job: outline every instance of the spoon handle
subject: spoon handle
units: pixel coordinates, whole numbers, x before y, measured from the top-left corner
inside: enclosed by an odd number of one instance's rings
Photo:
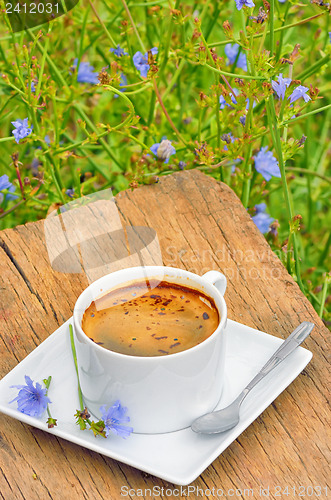
[[[302,322],[292,333],[281,345],[275,352],[262,368],[258,374],[253,378],[243,391],[245,395],[266,375],[274,368],[280,364],[284,359],[306,339],[311,332],[315,325],[309,322]]]

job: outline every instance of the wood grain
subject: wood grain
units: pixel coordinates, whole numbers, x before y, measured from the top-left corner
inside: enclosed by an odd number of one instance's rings
[[[260,488],[270,487],[269,498],[276,498],[274,487],[328,486],[330,451],[327,438],[329,430],[327,340],[328,332],[310,304],[268,245],[235,195],[228,187],[196,171],[188,171],[161,178],[160,183],[121,193],[115,198],[123,225],[148,226],[156,230],[162,251],[164,265],[183,268],[201,274],[211,269],[221,270],[228,278],[226,297],[230,318],[282,338],[303,320],[313,321],[317,326],[305,344],[313,353],[313,359],[301,375],[275,401],[193,484],[203,490],[217,488],[238,490],[235,498],[249,498],[248,487],[259,497]],[[0,498],[7,500],[23,499],[121,499],[121,486],[128,485],[135,490],[157,487],[175,488],[170,484],[123,464],[55,437],[0,414]],[[71,315],[76,299],[88,283],[82,274],[61,273],[52,269],[45,244],[43,221],[0,232],[0,315],[1,325],[0,348],[0,377],[7,373]],[[165,494],[157,498],[176,498]]]

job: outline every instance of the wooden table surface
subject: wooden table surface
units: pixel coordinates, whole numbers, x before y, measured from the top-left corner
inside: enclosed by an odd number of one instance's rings
[[[330,457],[327,439],[330,427],[327,385],[329,373],[326,352],[329,333],[310,304],[269,246],[234,193],[228,187],[197,171],[187,171],[160,178],[160,183],[123,192],[116,196],[116,202],[124,225],[149,226],[156,230],[161,247],[164,265],[183,268],[199,274],[211,269],[221,270],[228,278],[226,297],[229,318],[282,338],[301,322],[307,320],[317,324],[305,345],[313,354],[313,359],[299,376],[263,413],[245,432],[222,453],[191,486],[202,489],[182,491],[182,498],[196,498],[209,488],[223,488],[225,498],[248,498],[253,495],[243,491],[252,488],[255,498],[262,498],[261,488],[269,488],[269,498],[295,498],[305,496],[325,498],[329,469]],[[128,486],[132,489],[130,497],[138,496],[158,485],[161,495],[145,493],[144,498],[177,498],[174,485],[0,414],[0,498],[7,500],[22,499],[121,499],[121,486]],[[82,274],[65,274],[52,270],[45,245],[43,220],[0,232],[0,378],[6,374],[29,353],[71,316],[76,299],[87,284]],[[320,497],[318,488],[312,496],[309,487],[322,487]]]

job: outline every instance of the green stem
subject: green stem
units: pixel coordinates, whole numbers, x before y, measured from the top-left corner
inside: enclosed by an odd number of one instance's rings
[[[173,87],[181,73],[186,63],[186,59],[182,59],[176,70],[165,91],[163,95],[163,100],[164,102],[168,95],[171,91]]]
[[[0,138],[0,143],[3,142],[10,141],[14,141],[15,139],[15,137],[13,136],[9,136],[11,137],[6,137]]]
[[[131,14],[127,4],[125,0],[121,0],[123,6],[128,16],[134,31],[142,49],[144,53],[146,53],[146,49],[141,39],[136,26],[134,22]]]
[[[50,55],[46,53],[46,58],[47,62],[57,78],[59,83],[63,85],[64,87],[68,87],[68,84],[58,69],[56,65],[53,61]],[[45,53],[44,52],[43,48],[39,41],[36,41],[36,37],[34,35],[31,31],[31,30],[28,29],[26,30],[31,39],[35,42],[41,53]]]
[[[114,48],[116,48],[116,43],[105,25],[98,14],[91,0],[88,0],[91,7],[95,15],[102,27],[107,37],[108,37]],[[78,68],[78,65],[77,66]]]
[[[277,62],[279,61],[281,54],[283,42],[284,34],[284,32],[282,31],[280,36],[279,43],[276,50],[276,58]],[[288,16],[289,10],[291,6],[290,2],[287,2],[284,17],[282,21],[282,26],[284,26],[286,22]]]
[[[89,127],[96,135],[98,135],[98,131],[94,124],[85,113],[78,104],[74,104],[73,106],[74,108]],[[124,168],[121,164],[116,158],[112,152],[109,145],[108,144],[103,138],[99,138],[99,141],[103,148],[112,160],[119,166],[123,172]],[[108,181],[111,178],[107,178]]]
[[[166,40],[164,46],[163,56],[162,59],[162,63],[160,67],[159,74],[160,78],[162,78],[168,60],[168,56],[174,25],[173,18],[171,15],[170,21],[167,32]],[[175,8],[177,8],[177,3],[179,3],[180,2],[176,2],[176,4]]]
[[[327,177],[314,171],[305,168],[293,167],[286,167],[286,170],[308,175],[317,177],[331,184],[331,178],[329,177]]]
[[[25,200],[23,199],[21,200],[9,209],[4,212],[0,213],[0,219],[3,218],[10,213],[14,211],[21,205],[25,203]]]
[[[273,57],[274,51],[274,10],[275,6],[274,4],[275,0],[270,0],[270,4],[269,21],[270,31],[269,29],[270,37],[270,41],[269,45],[270,49],[270,56]]]
[[[115,132],[120,134],[131,139],[133,141],[140,145],[145,151],[149,151],[149,147],[146,144],[130,134],[122,132],[123,131],[115,131]]]
[[[251,186],[251,160],[252,144],[250,143],[247,150],[245,157],[245,162],[243,170],[246,178],[244,180],[242,196],[242,202],[245,208],[247,208],[249,203],[249,199]]]
[[[269,128],[274,130],[275,148],[277,153],[281,175],[283,191],[285,202],[288,219],[291,232],[291,223],[293,218],[292,205],[291,206],[290,192],[287,183],[286,176],[285,163],[283,159],[282,148],[279,130],[277,126],[277,121],[273,96],[271,95],[267,104],[270,112],[268,117],[270,117]],[[301,280],[301,275],[297,241],[297,236],[295,232],[292,233],[293,247],[294,256],[295,264],[295,268],[297,279],[298,284],[301,290],[304,292],[304,287]]]
[[[79,68],[84,50],[84,39],[86,28],[87,20],[89,16],[90,12],[90,9],[86,8],[85,14],[83,20],[81,28],[80,39],[76,68]]]
[[[327,293],[328,288],[329,280],[328,274],[326,274],[323,286],[322,293],[320,308],[319,313],[319,317],[322,318],[323,316],[324,309]]]
[[[52,377],[50,375],[48,378],[43,380],[44,383],[46,388],[46,396],[48,395],[48,391],[51,381]],[[49,408],[49,405],[47,405],[47,412],[49,417],[52,418]]]
[[[78,394],[80,406],[81,411],[84,411],[85,406],[84,405],[83,398],[79,377],[78,367],[77,360],[77,356],[74,339],[73,334],[73,328],[71,324],[69,324],[70,338],[71,347],[74,361],[75,369],[77,377],[78,390]]]
[[[301,115],[292,119],[287,120],[281,123],[280,122],[279,128],[282,128],[284,125],[291,124],[296,121],[300,120],[314,114],[319,113],[328,109],[331,108],[331,104],[328,105],[323,107],[322,107]]]
[[[240,17],[243,30],[243,31],[245,38],[247,38],[246,23],[246,16],[244,11],[243,8],[240,12]]]
[[[326,243],[318,261],[318,266],[323,266],[325,260],[329,254],[329,252],[331,244],[331,232],[330,232]]]
[[[183,144],[187,146],[188,145],[187,143],[178,130],[174,124],[165,107],[162,99],[158,89],[157,86],[155,78],[154,80],[154,90],[160,105],[171,127],[174,131]]]
[[[198,139],[199,145],[201,142],[201,128],[202,120],[203,110],[202,105],[199,110],[198,123]],[[217,135],[219,135],[218,133]]]
[[[302,82],[309,77],[314,74],[323,66],[328,64],[330,58],[330,54],[327,54],[327,55],[320,59],[318,61],[311,65],[304,71],[297,76],[296,79],[301,81]]]
[[[38,81],[36,90],[35,94],[38,99],[38,95],[39,97],[41,87],[42,79],[44,72],[45,63],[48,51],[50,36],[47,36],[46,39],[43,52],[41,61],[40,66]],[[50,33],[51,29],[51,25],[50,23],[48,33]]]
[[[292,234],[290,233],[288,238],[287,247],[287,265],[286,265],[288,273],[291,274],[292,274],[291,263],[291,250],[292,238]]]
[[[207,41],[212,31],[214,26],[218,19],[219,14],[222,7],[220,6],[223,5],[219,2],[217,2],[217,5],[214,12],[212,16],[212,18],[206,31],[205,38]],[[228,43],[228,42],[229,41],[225,42]],[[207,1],[206,3],[208,3]]]
[[[60,199],[63,204],[66,204],[63,193],[59,184],[57,177],[55,173],[54,168],[50,160],[46,157],[46,164],[48,164],[50,166],[48,167],[53,181],[57,191]]]
[[[152,85],[150,83],[146,83],[143,87],[132,91],[126,91],[122,93],[127,96],[136,95],[145,91],[146,89],[151,88],[152,88]]]
[[[206,63],[202,65],[202,66],[206,67],[211,70],[222,75],[237,78],[251,80],[261,80],[266,81],[267,79],[266,77],[260,76],[245,75],[232,73],[227,72],[219,70],[219,69],[212,66]],[[192,61],[188,60],[188,62],[195,63]]]

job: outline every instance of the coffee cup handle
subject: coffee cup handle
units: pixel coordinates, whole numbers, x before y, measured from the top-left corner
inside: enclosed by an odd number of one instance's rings
[[[222,297],[225,293],[227,285],[227,281],[225,276],[221,273],[217,271],[211,270],[213,271],[209,271],[202,275],[202,278],[209,282],[209,283],[213,284],[222,295]]]

